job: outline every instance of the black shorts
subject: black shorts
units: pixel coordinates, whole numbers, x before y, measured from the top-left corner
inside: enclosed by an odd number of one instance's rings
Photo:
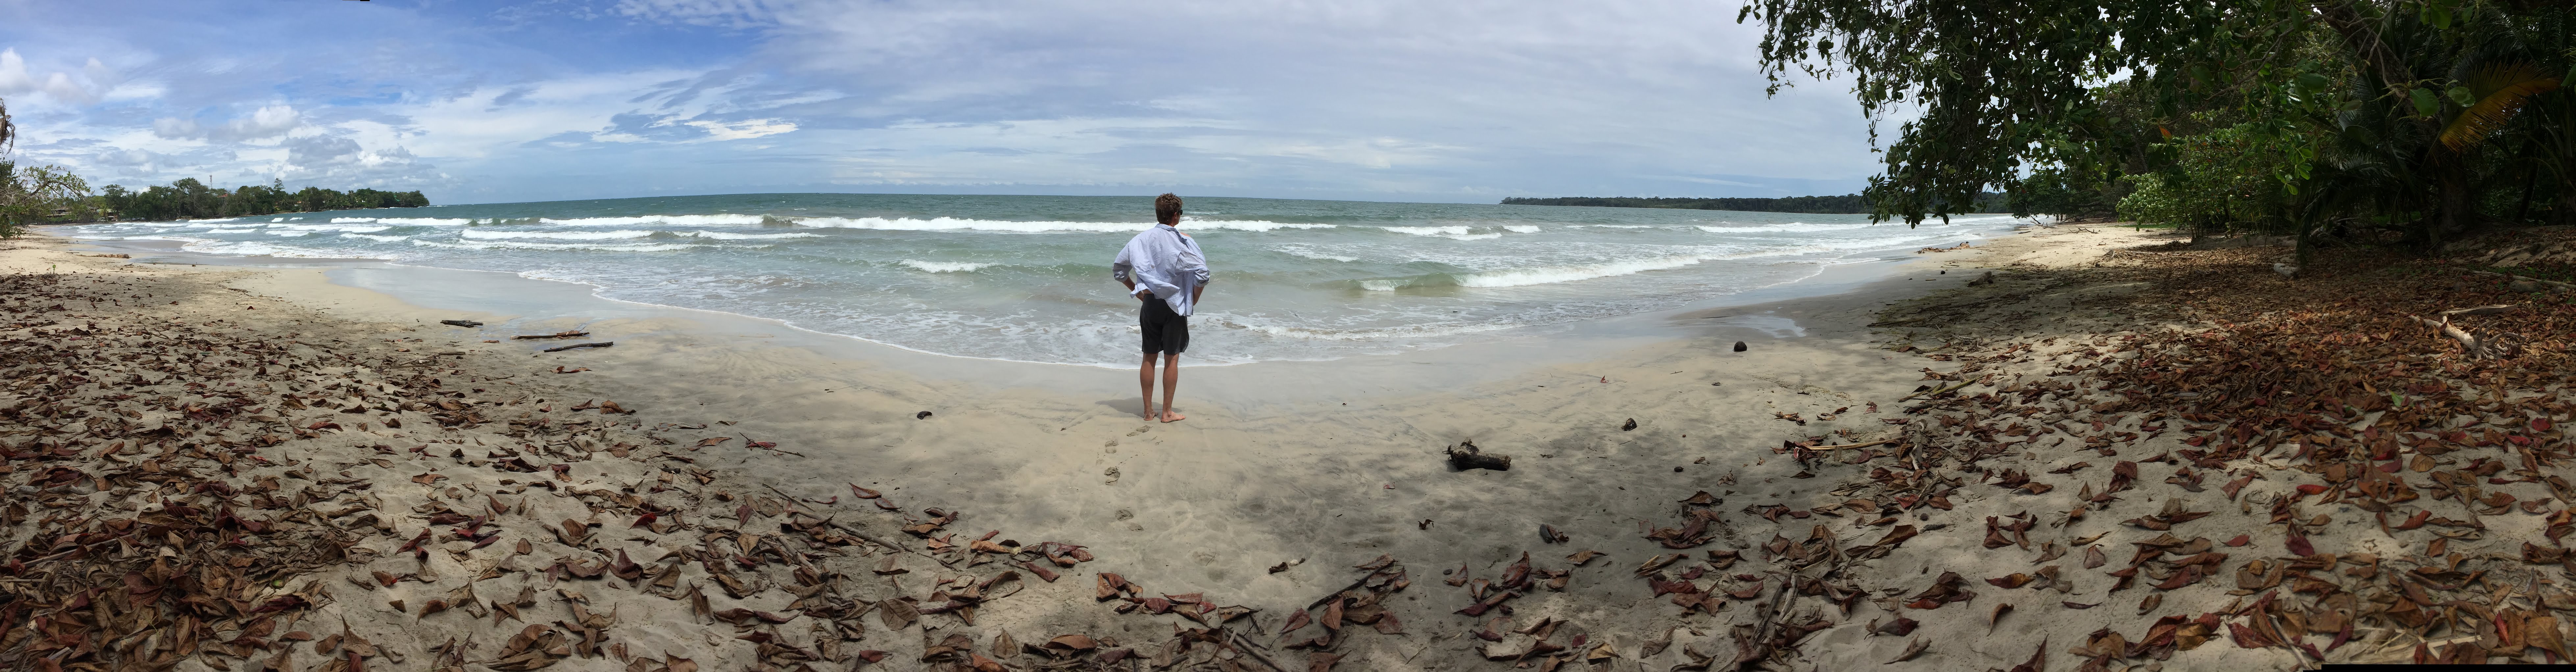
[[[1148,355],[1159,353],[1179,354],[1186,350],[1189,340],[1187,317],[1175,313],[1166,302],[1149,294],[1145,296],[1140,314],[1140,324],[1142,336],[1142,352]]]

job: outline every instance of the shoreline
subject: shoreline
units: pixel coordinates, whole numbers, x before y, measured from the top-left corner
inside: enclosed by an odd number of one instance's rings
[[[377,291],[418,307],[483,313],[482,307],[463,305],[428,305],[445,298],[441,293],[417,291],[408,286],[462,282],[472,285],[507,285],[527,282],[565,284],[584,288],[583,297],[561,297],[551,306],[530,306],[530,312],[566,314],[586,312],[578,304],[596,300],[644,309],[706,315],[716,320],[747,320],[814,335],[847,340],[923,356],[1020,364],[1115,370],[1134,368],[1124,364],[1092,364],[1022,360],[935,352],[905,345],[800,326],[790,320],[710,309],[610,298],[604,285],[531,277],[522,272],[467,269],[408,264],[386,259],[277,257],[206,253],[182,250],[173,240],[142,238],[107,241],[59,237],[70,244],[94,248],[98,251],[139,255],[138,263],[183,263],[255,268],[381,269],[414,276],[397,282],[378,282]],[[1318,363],[1371,358],[1399,358],[1432,351],[1526,339],[1619,337],[1632,334],[1611,333],[1623,328],[1632,333],[1660,333],[1657,317],[1694,310],[1761,303],[1778,303],[1864,290],[1871,282],[1898,274],[1921,258],[1901,256],[1913,247],[1855,251],[1852,260],[1815,264],[1815,271],[1800,277],[1644,311],[1566,322],[1518,325],[1493,332],[1453,335],[1454,342],[1396,346],[1396,351],[1349,355],[1332,359],[1285,359],[1238,362],[1197,362],[1193,368],[1218,368],[1263,364]],[[2016,235],[2040,225],[2018,225],[2004,236]],[[539,294],[561,295],[536,285],[526,285]],[[334,282],[346,284],[349,273],[336,273]],[[169,258],[164,262],[140,255]],[[1986,235],[1971,240],[1993,240]]]
[[[933,507],[956,519],[930,537],[1082,543],[1094,557],[972,619],[925,615],[899,633],[871,632],[847,641],[789,626],[766,629],[805,651],[879,649],[916,661],[932,640],[963,632],[981,653],[1002,632],[1030,643],[1065,632],[1124,639],[1145,657],[1173,626],[1210,627],[1178,615],[1122,614],[1091,598],[1089,572],[1115,572],[1162,595],[1204,593],[1215,604],[1251,606],[1255,640],[1272,641],[1284,617],[1356,578],[1347,568],[1386,554],[1410,568],[1412,587],[1383,596],[1405,635],[1340,634],[1334,647],[1354,669],[1484,669],[1497,647],[1533,645],[1526,635],[1489,643],[1474,633],[1501,626],[1449,612],[1476,600],[1431,580],[1435,570],[1493,580],[1526,558],[1534,572],[1566,572],[1568,584],[1518,593],[1509,629],[1553,619],[1611,649],[1614,665],[1659,669],[1732,649],[1726,625],[1757,613],[1755,601],[1712,601],[1709,615],[1678,614],[1630,571],[1670,552],[1646,532],[1713,513],[1704,548],[1738,554],[1673,564],[1714,594],[1742,588],[1719,577],[1782,561],[1764,538],[1804,539],[1815,526],[1844,549],[1872,544],[1889,528],[1779,513],[1833,512],[1866,469],[1798,459],[1774,446],[1918,441],[1901,399],[1953,353],[1898,352],[1868,326],[1891,304],[1939,304],[1986,268],[2042,258],[2101,259],[2101,246],[2146,243],[2156,234],[2043,230],[2003,237],[1978,250],[1925,255],[1906,272],[1835,295],[1655,314],[1643,329],[1582,341],[1543,339],[1378,358],[1207,368],[1183,384],[1185,423],[1147,423],[1135,417],[1134,389],[1117,373],[923,355],[865,356],[829,344],[848,340],[624,306],[464,330],[434,325],[455,312],[410,306],[367,288],[366,271],[155,266],[35,250],[0,252],[17,269],[40,257],[96,266],[86,273],[148,273],[289,321],[244,335],[338,329],[403,339],[365,347],[430,353],[457,379],[519,397],[490,406],[528,419],[609,419],[609,434],[536,444],[571,459],[571,475],[671,500],[672,532],[596,546],[604,563],[622,549],[641,564],[692,548],[726,549],[736,506],[716,493],[777,493],[787,531],[799,506],[874,536],[850,557],[811,555],[816,570],[863,577],[885,557],[915,557],[926,541],[894,529]],[[486,600],[524,585],[577,588],[601,601],[609,585],[501,569],[498,578],[473,579],[490,558],[452,544],[424,572],[394,548],[420,526],[405,522],[361,545],[381,554],[361,569],[425,576],[410,604],[471,585]],[[765,651],[644,585],[642,594],[608,591],[622,614],[609,642],[708,641],[691,656],[704,665],[749,666]],[[1895,549],[1849,580],[1871,593],[1918,590],[1929,569],[1976,567],[1974,536],[1952,530]],[[891,599],[928,609],[945,595],[929,582],[1007,569],[961,551],[955,561],[845,585],[839,594],[883,610]],[[450,634],[478,634],[484,659],[508,631],[348,601],[332,610],[383,641],[429,621],[411,656]],[[1897,657],[1905,638],[1870,636],[1862,613],[1817,633],[1801,663],[1835,669]],[[1941,646],[1925,659],[1947,667],[2004,666],[2027,657],[2031,642],[2006,638],[1966,647]],[[1905,525],[1950,524],[2052,504],[1960,491],[1957,512],[1925,510]],[[577,327],[616,347],[548,354],[506,336]],[[794,612],[796,581],[771,564],[769,586],[716,606]],[[371,439],[334,443],[326,436],[278,445],[300,460],[365,461]],[[445,473],[489,491],[514,474],[462,467],[498,435],[438,433],[469,447]],[[1511,471],[1451,470],[1441,452],[1463,440],[1514,459]],[[376,492],[439,499],[439,487],[408,483],[416,468],[386,469]],[[564,415],[572,400],[613,400],[635,416]],[[892,516],[856,500],[843,482],[877,490],[905,511]],[[703,470],[708,484],[654,483],[651,470]],[[634,472],[599,451],[614,444],[657,466]],[[685,563],[671,570],[714,596],[716,577]],[[1883,447],[1832,453],[1834,460],[1903,457]],[[629,518],[592,515],[600,533],[626,529]],[[1286,662],[1307,654],[1272,642],[1264,655]],[[2106,521],[2160,505],[2135,502],[2096,517]],[[1602,550],[1610,561],[1559,559],[1576,550]],[[1967,635],[1964,625],[1926,621],[1927,631]],[[346,286],[322,281],[332,272],[362,277]],[[1539,539],[1543,528],[1569,535],[1562,545]],[[1704,490],[1714,505],[1675,504]],[[1783,320],[1804,334],[1771,339]],[[2115,432],[2143,423],[2110,418]]]

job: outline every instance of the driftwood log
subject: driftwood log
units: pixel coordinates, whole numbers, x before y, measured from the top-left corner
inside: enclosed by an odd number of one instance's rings
[[[1489,455],[1482,454],[1479,448],[1473,445],[1471,441],[1462,441],[1459,445],[1450,447],[1447,451],[1448,460],[1455,470],[1486,469],[1506,471],[1510,469],[1511,457],[1507,456]]]
[[[440,324],[462,327],[478,327],[484,324],[478,321],[464,320],[441,320]]]
[[[2409,318],[2436,330],[2440,335],[2459,342],[2472,358],[2483,359],[2502,359],[2514,357],[2520,353],[2523,347],[2523,339],[2519,335],[2507,332],[2492,333],[2484,337],[2479,337],[2449,323],[2447,315],[2440,321],[2409,315]]]
[[[582,331],[565,331],[552,334],[532,335],[519,335],[511,337],[515,340],[550,339],[583,337],[590,335],[590,332]]]
[[[557,352],[582,348],[605,347],[610,347],[614,345],[614,342],[594,342],[590,343],[583,343],[544,349],[544,352]]]

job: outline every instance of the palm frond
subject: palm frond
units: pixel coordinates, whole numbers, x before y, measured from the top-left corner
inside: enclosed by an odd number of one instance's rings
[[[2527,61],[2490,64],[2481,68],[2465,82],[2476,102],[2453,117],[2438,136],[2443,145],[2454,152],[2463,151],[2485,139],[2504,126],[2534,96],[2557,89],[2561,79],[2548,76],[2537,65]]]

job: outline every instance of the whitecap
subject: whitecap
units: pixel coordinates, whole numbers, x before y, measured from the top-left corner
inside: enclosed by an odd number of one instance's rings
[[[458,234],[465,239],[499,240],[512,239],[604,240],[642,238],[651,236],[656,232],[647,230],[577,231],[492,231],[480,229],[465,229]]]
[[[181,248],[186,251],[210,254],[304,258],[377,258],[366,255],[340,251],[329,251],[272,244],[254,241],[221,241],[180,237],[169,237],[167,239],[185,241]]]
[[[357,225],[339,224],[318,224],[310,225],[288,224],[270,224],[271,233],[276,233],[280,230],[286,230],[302,232],[320,231],[324,232],[373,233],[383,231],[393,227],[388,225],[376,224],[361,224]]]
[[[1286,223],[1258,220],[1200,220],[1184,217],[1182,227],[1187,229],[1232,230],[1259,232],[1266,232],[1281,229],[1292,229],[1297,230],[1338,228],[1338,225],[1317,223]],[[1124,225],[1133,228],[1143,226],[1140,224]]]
[[[1487,288],[1513,287],[1568,282],[1686,267],[1709,259],[1726,258],[1718,255],[1677,255],[1651,258],[1607,261],[1598,263],[1484,271],[1455,275],[1457,285],[1464,287]]]
[[[942,262],[922,261],[906,259],[899,262],[903,265],[923,271],[935,273],[956,272],[971,272],[986,268],[1001,265],[997,263],[958,262]]]
[[[452,243],[413,239],[409,243],[418,246],[457,249],[511,249],[579,251],[638,252],[658,252],[683,250],[709,246],[698,244],[671,244],[651,243],[629,244],[603,244],[541,243],[512,240],[492,241],[460,241]]]
[[[1503,234],[1499,233],[1472,233],[1470,227],[1453,225],[1451,226],[1414,227],[1377,227],[1383,230],[1411,235],[1445,238],[1466,241],[1500,238]]]
[[[1319,253],[1299,246],[1283,246],[1275,250],[1280,252],[1294,256],[1310,259],[1343,262],[1356,262],[1360,259],[1356,257]]]
[[[811,238],[820,237],[820,234],[804,233],[786,233],[764,234],[734,233],[703,231],[696,231],[685,235],[702,238],[722,240],[777,239],[800,238]]]
[[[358,233],[343,233],[340,237],[371,240],[379,242],[395,242],[406,240],[409,236],[388,236],[370,235]]]
[[[539,218],[540,223],[577,226],[625,226],[659,224],[675,226],[755,226],[763,223],[764,217],[760,215],[726,214],[708,214],[704,215],[656,215],[621,217],[598,217],[558,219],[550,218]]]
[[[1527,234],[1538,233],[1541,231],[1540,227],[1532,225],[1508,225],[1503,227],[1510,232]]]
[[[905,231],[985,231],[1023,233],[1089,232],[1098,233],[1131,233],[1140,231],[1148,225],[1133,223],[1036,221],[1001,221],[940,217],[929,219],[863,217],[859,218],[818,217],[795,220],[796,225],[810,227]]]

